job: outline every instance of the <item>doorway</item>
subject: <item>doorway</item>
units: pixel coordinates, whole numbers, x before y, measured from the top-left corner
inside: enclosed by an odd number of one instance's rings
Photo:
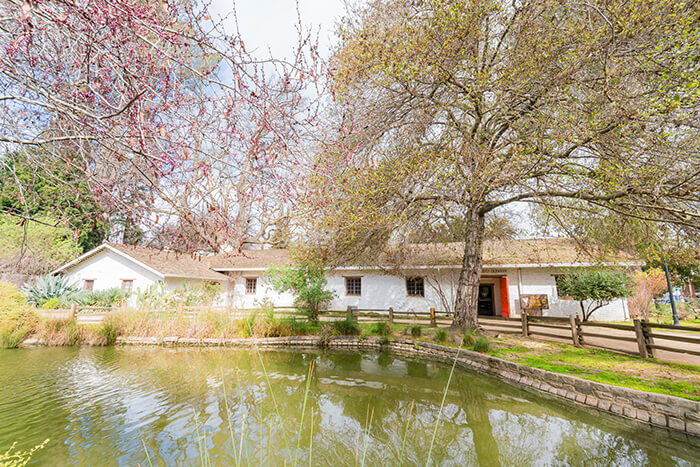
[[[493,285],[479,285],[478,308],[478,315],[487,316],[494,316],[494,294]]]

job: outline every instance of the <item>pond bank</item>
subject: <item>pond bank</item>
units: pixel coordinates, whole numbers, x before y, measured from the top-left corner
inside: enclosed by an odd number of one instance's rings
[[[326,347],[365,350],[384,350],[404,356],[435,360],[453,364],[456,356],[458,366],[497,377],[512,384],[562,399],[574,404],[585,406],[639,422],[691,435],[696,441],[700,436],[700,402],[662,394],[652,393],[595,382],[567,375],[529,367],[488,355],[463,349],[459,350],[452,347],[398,338],[335,336],[325,338],[314,336],[294,336],[271,338],[236,338],[232,339],[164,337],[139,338],[119,337],[117,344],[140,345],[166,345],[251,347],[270,348],[292,346],[298,348]]]

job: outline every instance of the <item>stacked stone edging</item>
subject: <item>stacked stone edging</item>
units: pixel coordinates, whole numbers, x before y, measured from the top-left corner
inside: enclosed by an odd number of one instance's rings
[[[500,378],[512,384],[535,390],[581,405],[640,422],[700,437],[700,402],[667,395],[647,392],[605,384],[522,365],[485,354],[428,343],[395,338],[391,339],[374,337],[334,336],[327,338],[316,336],[294,336],[290,337],[264,338],[203,339],[170,337],[159,338],[151,337],[133,337],[119,338],[117,342],[121,344],[152,345],[188,345],[193,346],[272,347],[291,346],[305,348],[329,347],[368,350],[386,350],[399,355],[424,358],[453,364],[456,357],[458,366]]]

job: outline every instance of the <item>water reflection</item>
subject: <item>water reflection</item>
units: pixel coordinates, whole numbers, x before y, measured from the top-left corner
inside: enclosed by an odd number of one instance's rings
[[[50,436],[52,442],[36,457],[36,464],[57,465],[143,465],[147,462],[143,444],[163,464],[199,464],[202,443],[215,465],[232,465],[241,445],[241,428],[245,422],[242,456],[255,465],[269,462],[274,466],[295,458],[308,465],[310,451],[313,465],[352,465],[366,452],[366,465],[396,465],[406,431],[404,465],[424,465],[450,368],[443,365],[407,360],[390,355],[329,352],[262,352],[261,356],[244,350],[118,347],[95,348],[27,349],[0,352],[0,447],[0,451],[17,441],[25,449]],[[692,465],[700,454],[700,448],[686,439],[675,439],[664,432],[553,402],[482,376],[457,370],[448,391],[432,455],[433,465]],[[304,419],[300,421],[309,364],[314,361]],[[409,426],[409,414],[412,404],[414,415]],[[310,419],[314,418],[312,441]]]

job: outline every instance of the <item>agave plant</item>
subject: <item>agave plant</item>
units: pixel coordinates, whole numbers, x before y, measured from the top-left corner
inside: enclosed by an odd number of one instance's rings
[[[66,295],[77,292],[79,288],[77,284],[69,281],[67,277],[58,275],[54,276],[45,276],[39,277],[32,283],[25,283],[21,290],[26,297],[28,302],[38,306],[40,306],[51,298],[59,298]]]

